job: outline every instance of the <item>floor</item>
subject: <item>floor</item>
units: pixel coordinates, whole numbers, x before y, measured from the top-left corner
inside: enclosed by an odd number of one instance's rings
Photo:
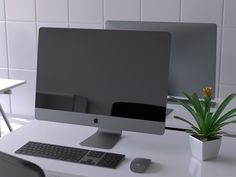
[[[19,118],[15,118],[11,117],[10,119],[8,116],[8,118],[13,129],[14,130],[15,130],[21,127],[27,123],[31,121],[30,120]],[[9,130],[5,122],[1,116],[0,117],[1,132],[1,136],[3,136],[9,133]]]

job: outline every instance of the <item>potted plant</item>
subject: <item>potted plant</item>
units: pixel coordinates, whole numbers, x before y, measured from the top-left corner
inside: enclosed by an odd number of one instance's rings
[[[191,95],[185,93],[183,94],[188,98],[189,104],[174,97],[170,98],[181,105],[190,113],[193,118],[194,122],[189,121],[185,118],[178,116],[174,116],[174,118],[178,119],[185,122],[191,126],[191,129],[187,131],[190,132],[190,143],[192,154],[195,157],[201,160],[209,160],[217,157],[220,147],[221,143],[222,131],[221,132],[222,127],[231,123],[236,123],[236,120],[232,120],[233,117],[236,116],[236,107],[230,110],[223,114],[223,112],[226,107],[236,95],[236,93],[231,94],[223,100],[221,104],[217,107],[215,111],[212,111],[211,108],[212,101],[211,100],[212,91],[211,87],[206,87],[202,89],[204,95],[203,99],[199,99],[198,94],[194,93]]]

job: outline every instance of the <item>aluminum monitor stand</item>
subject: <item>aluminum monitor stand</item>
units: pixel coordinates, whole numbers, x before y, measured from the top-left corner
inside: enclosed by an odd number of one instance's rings
[[[122,131],[109,130],[105,129],[98,128],[97,132],[92,135],[86,139],[82,142],[81,141],[80,145],[85,146],[93,147],[97,148],[108,149],[112,149],[112,148],[119,140],[121,136],[122,132]]]

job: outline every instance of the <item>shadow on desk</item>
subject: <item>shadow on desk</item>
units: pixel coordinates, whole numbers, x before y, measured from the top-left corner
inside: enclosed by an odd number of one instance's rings
[[[152,160],[152,162],[145,173],[149,174],[153,174],[154,173],[158,174],[158,172],[159,172],[163,169],[163,165],[159,164],[161,163],[153,162]]]
[[[214,163],[223,163],[227,165],[231,165],[235,166],[236,162],[236,159],[234,157],[230,156],[225,156],[224,154],[224,156],[220,154],[219,154],[216,160],[212,161]]]

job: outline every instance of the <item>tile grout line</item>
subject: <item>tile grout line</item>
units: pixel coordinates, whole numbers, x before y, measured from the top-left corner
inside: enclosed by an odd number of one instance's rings
[[[9,51],[8,36],[7,19],[6,15],[7,17],[6,8],[6,4],[5,0],[3,0],[4,11],[5,25],[5,33],[6,37],[5,35],[6,42],[5,40],[6,44],[6,48],[7,52],[6,50],[7,58],[7,78],[10,79],[10,66],[9,55]],[[9,102],[9,111],[12,115],[12,105],[11,96],[10,94],[8,98]]]
[[[105,29],[105,0],[102,0],[103,6],[102,4],[102,9],[103,23],[103,29]]]
[[[139,17],[139,21],[142,21],[142,8],[143,4],[141,3],[144,1],[140,0],[140,10]]]
[[[34,0],[35,4],[34,3],[35,15],[35,23],[36,37],[35,35],[36,39],[36,53],[38,51],[37,46],[38,40],[37,36],[38,38],[38,29],[37,20],[38,22],[37,15],[37,0]],[[36,55],[36,61],[37,59],[37,53]]]
[[[35,0],[35,6],[34,4],[35,12],[35,19],[36,29],[37,29],[37,24],[38,20],[37,15],[37,0]],[[37,31],[37,30],[36,30],[36,31]]]
[[[7,56],[7,76],[9,80],[10,75],[9,66],[10,68],[9,59],[9,54],[8,39],[8,34],[7,27],[6,12],[6,4],[5,0],[3,0],[4,12],[4,21],[5,27],[4,25],[5,29],[5,33],[6,37],[5,35],[6,41],[6,48],[7,52],[6,50]]]
[[[183,4],[182,0],[180,0],[180,4],[179,13],[179,22],[182,22],[182,16]]]
[[[67,0],[67,26],[69,29],[71,25],[70,24],[70,11],[68,10],[70,10],[69,6],[70,4],[69,0]]]
[[[217,96],[220,97],[220,93],[221,89],[220,90],[221,81],[222,65],[221,67],[222,63],[223,53],[223,49],[224,33],[224,22],[225,18],[224,20],[225,16],[225,2],[226,4],[225,0],[223,0],[222,5],[222,14],[221,29],[221,36],[220,45],[219,43],[220,47],[219,62],[217,68],[218,66],[218,77],[217,75],[218,79],[217,77],[218,83],[218,91]]]

